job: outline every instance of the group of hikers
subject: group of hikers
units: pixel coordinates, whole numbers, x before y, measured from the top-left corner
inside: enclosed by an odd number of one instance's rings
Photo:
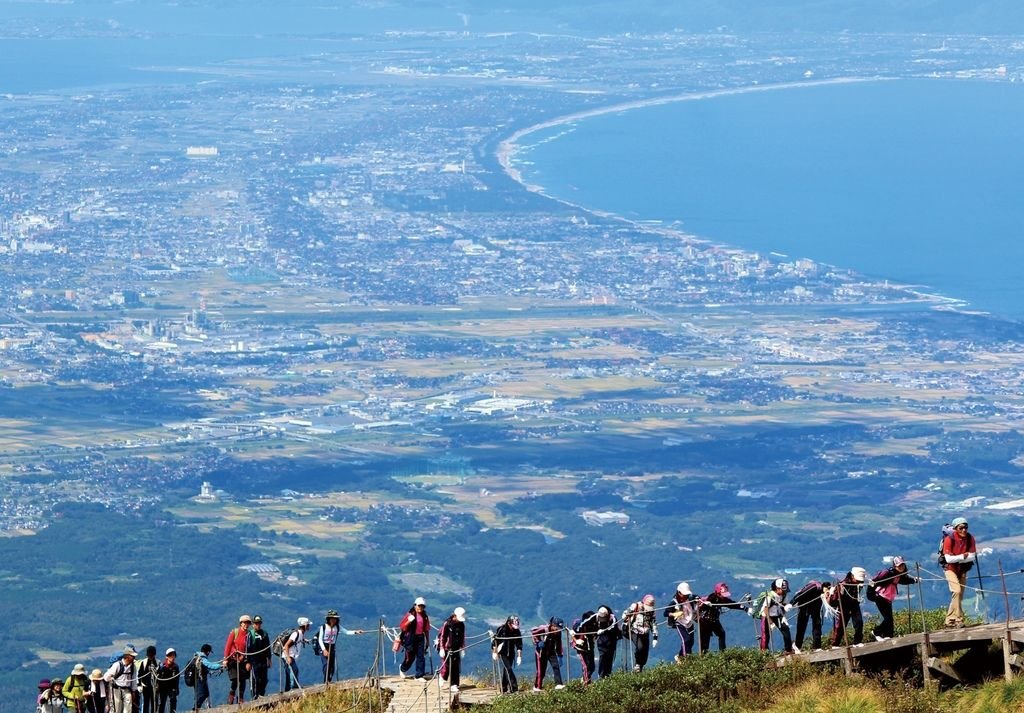
[[[583,683],[611,675],[620,639],[627,641],[627,669],[642,672],[659,640],[659,617],[680,639],[676,662],[695,652],[706,653],[714,636],[719,650],[726,649],[726,634],[721,615],[728,610],[743,610],[755,619],[760,649],[771,650],[773,631],[781,635],[783,655],[800,654],[809,628],[813,650],[821,650],[823,619],[833,618],[831,646],[845,645],[849,626],[853,629],[852,646],[863,646],[864,633],[863,600],[873,602],[881,619],[871,632],[876,641],[887,640],[895,635],[893,606],[901,586],[917,584],[902,556],[894,556],[890,565],[869,578],[864,567],[854,566],[838,582],[810,580],[793,594],[786,578],[776,578],[757,598],[748,594],[735,600],[727,583],[720,581],[706,597],[695,596],[689,582],[680,582],[668,604],[659,607],[652,593],[631,604],[617,618],[612,608],[605,604],[584,612],[568,626],[559,616],[523,632],[519,616],[511,615],[493,632],[489,632],[492,659],[497,668],[500,690],[505,694],[519,691],[515,669],[522,665],[523,642],[532,644],[535,655],[534,691],[541,690],[549,669],[558,690],[564,686],[565,648],[571,648],[578,660]],[[939,557],[951,595],[945,621],[946,627],[961,627],[966,623],[961,601],[967,588],[967,575],[976,560],[976,543],[964,518],[958,518],[944,528]],[[399,675],[426,678],[425,661],[432,629],[424,598],[418,597],[397,628],[392,650],[404,653]],[[461,661],[467,648],[465,608],[457,607],[438,628],[434,645],[441,662],[439,674],[454,695],[459,692]],[[787,615],[796,608],[796,633],[793,639]]]
[[[519,616],[511,615],[495,630],[473,639],[488,637],[502,694],[520,690],[515,669],[521,665],[524,644],[532,644],[535,656],[534,692],[542,689],[549,668],[557,690],[565,685],[565,648],[571,648],[578,659],[583,683],[611,675],[620,641],[625,641],[626,669],[642,672],[659,641],[659,627],[676,632],[680,644],[674,659],[708,651],[713,636],[720,651],[726,649],[726,634],[721,615],[728,610],[744,611],[753,617],[761,650],[773,650],[773,632],[781,635],[783,655],[800,654],[809,628],[812,649],[821,650],[823,619],[833,618],[831,646],[845,645],[848,626],[853,628],[852,646],[864,645],[862,601],[874,602],[881,619],[871,632],[877,641],[894,636],[893,606],[901,585],[917,584],[903,557],[894,556],[890,565],[869,578],[864,567],[854,566],[838,582],[810,580],[794,593],[786,578],[775,578],[763,592],[734,599],[728,584],[720,581],[707,596],[695,596],[689,582],[680,582],[668,603],[659,607],[652,593],[628,605],[618,617],[608,604],[584,612],[568,626],[559,616],[523,632]],[[311,640],[306,637],[313,623],[303,616],[272,640],[263,629],[261,616],[242,615],[227,637],[222,658],[211,661],[212,645],[204,644],[182,668],[172,647],[158,661],[156,646],[149,646],[142,660],[129,644],[105,671],[97,668],[87,675],[83,664],[77,664],[66,679],[43,680],[39,685],[37,713],[59,713],[72,708],[79,713],[175,713],[181,682],[195,690],[193,709],[209,704],[209,673],[224,671],[231,682],[227,703],[243,703],[249,690],[253,700],[265,695],[273,656],[281,658],[282,688],[286,691],[299,687],[299,658],[308,644],[321,662],[322,683],[335,680],[339,636],[366,633],[341,627],[339,613],[331,609]],[[393,638],[393,652],[402,654],[399,676],[427,679],[426,662],[432,644],[440,662],[438,673],[454,696],[460,691],[462,657],[473,644],[466,634],[466,610],[459,606],[436,627],[431,622],[425,598],[418,596],[395,629],[381,628]],[[958,518],[944,528],[939,558],[951,595],[945,621],[947,627],[961,627],[966,622],[962,606],[967,576],[977,557],[976,544],[965,519]],[[796,608],[796,639],[791,635],[788,614]]]

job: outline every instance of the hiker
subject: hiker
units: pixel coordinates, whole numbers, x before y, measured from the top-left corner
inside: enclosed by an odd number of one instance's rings
[[[854,625],[854,646],[862,646],[863,636],[863,618],[860,605],[860,589],[866,578],[866,570],[861,567],[852,567],[843,579],[835,586],[830,594],[830,604],[840,612],[834,622],[832,647],[840,646],[840,641],[845,641],[846,626],[850,623]]]
[[[36,701],[37,711],[39,706],[42,704],[44,695],[49,691],[51,680],[49,679],[41,679],[37,685],[38,692]]]
[[[297,617],[297,628],[289,635],[284,644],[282,655],[285,671],[285,680],[284,691],[300,687],[298,661],[302,649],[306,644],[305,634],[311,626],[311,621],[305,617]]]
[[[786,655],[792,652],[793,648],[788,621],[785,615],[793,607],[785,601],[790,589],[788,580],[781,578],[776,578],[772,583],[770,587],[760,599],[760,606],[755,606],[754,613],[760,620],[759,636],[760,640],[760,650],[765,651],[771,649],[771,629],[778,629],[783,637],[783,651]]]
[[[500,693],[514,693],[518,691],[518,683],[513,666],[521,666],[523,645],[519,616],[512,615],[507,618],[504,624],[498,627],[492,640],[492,660],[498,663],[500,671]]]
[[[86,713],[86,704],[87,698],[91,693],[91,686],[84,665],[79,663],[74,666],[72,671],[63,683],[63,694],[69,708],[73,708],[76,713]]]
[[[110,686],[108,699],[111,713],[133,713],[133,696],[139,685],[135,664],[137,652],[130,644],[123,648],[121,657],[112,664],[104,674],[104,679]]]
[[[461,660],[465,654],[465,628],[466,612],[464,608],[458,606],[441,626],[438,637],[438,650],[441,661],[440,674],[441,678],[449,683],[451,692],[456,695],[459,691],[461,667]]]
[[[208,658],[213,649],[212,645],[205,643],[195,655],[195,698],[194,709],[199,710],[210,697],[209,684],[209,671],[218,671],[224,668],[223,662],[211,662]]]
[[[602,605],[598,608],[596,620],[598,628],[596,636],[597,662],[597,671],[599,678],[605,678],[612,673],[618,642],[622,637],[622,631],[609,606]]]
[[[313,641],[314,652],[321,656],[323,671],[323,679],[326,684],[333,681],[336,674],[336,653],[337,641],[339,634],[350,635],[364,634],[363,630],[349,630],[340,626],[340,616],[336,610],[331,609],[326,613],[325,622],[318,630]]]
[[[159,667],[159,663],[156,658],[157,648],[151,644],[146,650],[146,657],[139,663],[137,672],[141,697],[141,713],[154,713],[156,698],[156,678]]]
[[[158,713],[167,713],[169,703],[169,713],[176,713],[176,703],[180,690],[180,670],[176,660],[176,651],[172,648],[168,648],[157,672],[157,707]]]
[[[250,675],[251,665],[248,660],[249,640],[249,630],[253,621],[249,615],[244,614],[239,617],[238,626],[230,631],[225,642],[224,653],[224,658],[230,683],[230,688],[227,700],[228,704],[243,703],[245,698],[246,685]]]
[[[686,582],[680,582],[669,604],[665,609],[665,615],[666,621],[671,628],[675,629],[680,639],[680,647],[674,661],[679,662],[693,651],[694,637],[694,629],[696,618],[696,610],[691,599],[692,593],[690,585]]]
[[[589,684],[595,671],[595,641],[598,628],[596,613],[588,610],[573,622],[569,632],[571,644],[581,663],[582,678],[583,684]]]
[[[88,713],[106,713],[108,696],[108,685],[103,676],[103,671],[97,668],[92,670],[89,676],[90,689],[86,699],[87,709]]]
[[[872,583],[867,590],[867,598],[874,601],[882,620],[874,628],[872,633],[877,641],[881,641],[891,638],[895,633],[893,611],[893,604],[898,595],[898,584],[910,585],[918,583],[918,578],[910,575],[904,558],[900,556],[894,556],[891,566],[878,572],[872,579]]]
[[[655,597],[651,594],[646,594],[641,601],[633,603],[623,613],[622,622],[634,651],[634,673],[640,673],[646,665],[651,649],[657,646],[658,636],[655,607]]]
[[[535,681],[533,691],[538,692],[542,690],[544,677],[549,664],[555,681],[555,690],[561,690],[564,686],[561,672],[563,657],[562,632],[565,627],[562,619],[552,616],[547,624],[531,628],[531,637],[535,647],[536,667]]]
[[[54,678],[50,683],[47,689],[42,692],[38,699],[38,713],[65,713],[66,701],[63,694],[63,681],[58,678]]]
[[[965,615],[961,606],[967,582],[967,575],[977,559],[975,538],[968,531],[968,522],[964,517],[958,517],[952,521],[950,532],[943,531],[941,562],[951,595],[951,599],[944,622],[946,627],[963,627],[965,623]]]
[[[256,615],[252,618],[252,625],[250,631],[248,658],[251,665],[251,687],[253,700],[266,695],[266,690],[268,683],[268,672],[272,662],[271,638],[263,628],[262,616]]]
[[[830,613],[834,611],[828,601],[832,588],[832,582],[821,582],[812,579],[804,585],[792,598],[791,603],[798,608],[796,635],[794,646],[794,651],[799,652],[803,644],[808,624],[811,623],[812,646],[815,651],[820,650],[822,645],[822,624],[823,612],[827,606]]]
[[[742,601],[733,601],[728,585],[724,582],[718,582],[711,593],[703,599],[698,601],[697,610],[700,654],[709,651],[712,634],[717,636],[718,650],[723,652],[726,648],[726,633],[721,623],[721,615],[724,610],[729,609],[742,610],[749,605],[749,595]]]
[[[415,662],[415,679],[422,679],[425,675],[425,656],[430,634],[430,622],[426,607],[426,600],[422,597],[417,597],[413,605],[403,617],[399,626],[400,632],[399,644],[404,650],[404,658],[399,670],[400,677],[404,678]]]

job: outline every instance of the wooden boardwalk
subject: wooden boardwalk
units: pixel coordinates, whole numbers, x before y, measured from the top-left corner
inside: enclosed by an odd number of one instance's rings
[[[915,653],[919,655],[925,682],[930,682],[938,675],[959,681],[958,673],[941,658],[941,654],[972,647],[983,642],[1001,641],[1003,646],[1005,679],[1013,680],[1015,672],[1024,669],[1024,656],[1017,652],[1024,647],[1024,620],[1019,619],[1001,623],[980,625],[956,629],[942,629],[926,633],[918,633],[867,643],[857,646],[836,647],[826,650],[782,657],[777,662],[782,665],[799,660],[814,664],[841,663],[848,674],[853,673],[861,662],[867,664],[873,658],[877,659],[894,654],[904,654],[908,665],[913,661]]]
[[[381,687],[394,691],[391,703],[388,709],[389,713],[443,713],[450,710],[456,704],[473,705],[489,703],[496,696],[496,690],[485,687],[479,687],[472,683],[464,682],[458,694],[452,694],[449,687],[444,681],[433,679],[427,680],[403,679],[396,677],[387,677],[380,680]]]

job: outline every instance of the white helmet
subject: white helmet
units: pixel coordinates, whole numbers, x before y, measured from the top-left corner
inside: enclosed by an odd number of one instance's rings
[[[680,595],[691,595],[692,593],[690,585],[686,582],[682,582],[678,584],[676,592]]]
[[[867,576],[867,571],[862,567],[851,567],[850,573],[855,581],[859,583],[864,582]]]
[[[300,627],[307,626],[311,626],[311,621],[307,617],[301,616],[303,617],[298,617],[297,621],[297,625]]]
[[[457,621],[461,622],[465,622],[466,616],[466,610],[462,607],[456,607],[453,613]]]

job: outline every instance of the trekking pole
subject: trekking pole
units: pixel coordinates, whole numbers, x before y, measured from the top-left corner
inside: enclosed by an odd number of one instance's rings
[[[983,579],[980,570],[980,558],[977,552],[977,543],[974,539],[976,552],[975,553],[975,566],[978,583],[978,590],[982,604],[986,604],[985,598],[985,594],[983,586]],[[987,616],[987,605],[985,608],[985,613]]]
[[[1011,621],[1011,616],[1009,599],[1006,582],[1004,571],[1000,559],[997,563],[1003,591],[1006,610],[1006,624],[1007,630],[1009,630]]]

